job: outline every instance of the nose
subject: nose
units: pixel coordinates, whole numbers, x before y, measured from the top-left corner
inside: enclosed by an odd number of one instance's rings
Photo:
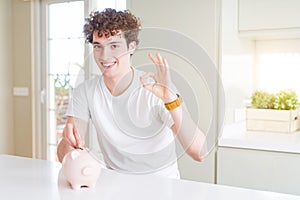
[[[103,49],[101,57],[102,60],[106,60],[111,57],[111,52],[109,48],[105,47],[103,47]]]
[[[107,47],[103,47],[102,53],[101,57],[104,59],[108,58],[110,54],[109,49]]]

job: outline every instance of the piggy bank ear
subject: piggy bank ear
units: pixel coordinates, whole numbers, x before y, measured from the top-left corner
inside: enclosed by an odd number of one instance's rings
[[[71,159],[74,160],[81,154],[77,151],[75,150],[71,152]]]

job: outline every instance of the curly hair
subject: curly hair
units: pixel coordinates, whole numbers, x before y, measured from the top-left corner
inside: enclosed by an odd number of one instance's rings
[[[124,34],[128,46],[132,41],[135,41],[137,45],[139,41],[138,36],[141,26],[140,20],[127,10],[123,11],[116,11],[115,9],[107,8],[101,12],[97,11],[91,13],[88,18],[85,19],[86,22],[84,26],[84,34],[87,42],[92,43],[93,41],[93,35],[94,31],[98,31],[98,36],[102,38],[103,34],[106,38],[116,35],[120,29]]]

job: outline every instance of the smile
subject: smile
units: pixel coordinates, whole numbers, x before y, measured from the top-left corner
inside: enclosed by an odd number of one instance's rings
[[[108,63],[101,63],[104,68],[107,69],[111,68],[118,62],[116,61]]]

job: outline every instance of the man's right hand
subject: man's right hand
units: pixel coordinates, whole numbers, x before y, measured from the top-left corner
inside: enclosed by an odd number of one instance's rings
[[[84,145],[84,138],[88,127],[88,123],[83,120],[69,116],[67,120],[66,125],[63,131],[62,138],[62,139],[58,145],[57,150],[58,161],[62,162],[64,155],[73,150],[78,148],[83,149]]]
[[[67,123],[63,131],[63,135],[62,133],[63,138],[70,146],[74,148],[78,148],[82,149],[83,147],[82,141],[78,132],[76,128],[72,122],[68,122],[70,123]]]

